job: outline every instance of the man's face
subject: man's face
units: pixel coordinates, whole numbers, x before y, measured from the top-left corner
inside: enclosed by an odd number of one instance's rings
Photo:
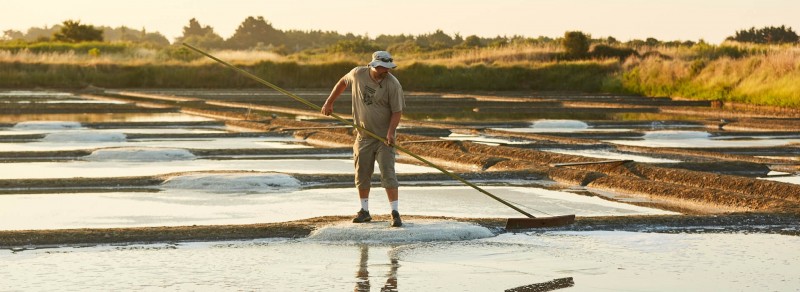
[[[385,78],[387,76],[391,69],[385,67],[379,66],[375,67],[373,67],[373,70],[375,70],[381,78]]]

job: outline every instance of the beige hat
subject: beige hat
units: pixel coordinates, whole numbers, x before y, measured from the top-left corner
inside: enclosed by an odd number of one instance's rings
[[[369,64],[370,67],[377,67],[394,68],[398,66],[393,63],[393,59],[389,52],[385,51],[377,51],[373,53],[372,58],[373,59]]]

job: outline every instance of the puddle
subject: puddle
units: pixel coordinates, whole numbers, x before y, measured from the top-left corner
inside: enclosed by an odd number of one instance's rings
[[[303,141],[292,137],[214,138],[174,138],[140,139],[131,140],[123,139],[124,134],[112,132],[93,132],[76,134],[60,133],[54,136],[63,141],[57,140],[53,142],[47,141],[20,143],[0,143],[0,151],[53,151],[86,150],[113,147],[148,147],[161,148],[165,147],[193,149],[247,149],[254,148],[287,149],[312,148],[313,147],[299,143]]]
[[[532,122],[528,128],[492,128],[492,129],[512,132],[529,133],[563,133],[586,132],[622,132],[629,131],[629,129],[619,128],[620,129],[604,128],[595,128],[591,127],[585,122],[578,120],[543,120],[539,120]]]
[[[237,160],[219,160],[197,159],[195,160],[144,161],[85,161],[53,162],[7,163],[0,164],[0,173],[3,173],[3,179],[48,178],[105,177],[148,176],[180,172],[224,170],[275,172],[313,174],[353,174],[353,164],[352,159],[267,159]],[[398,163],[395,170],[400,173],[438,173],[438,170],[427,167]],[[161,155],[157,150],[154,154]]]
[[[800,184],[800,176],[794,175],[792,176],[788,176],[772,177],[762,178],[762,179],[774,181],[789,183],[794,184]]]
[[[67,247],[13,252],[6,250],[0,251],[0,261],[15,268],[0,269],[0,289],[78,291],[89,289],[116,290],[211,290],[356,291],[456,291],[508,291],[520,287],[562,283],[560,291],[790,291],[800,287],[800,278],[796,277],[796,265],[800,256],[795,250],[800,244],[799,237],[765,234],[665,234],[610,231],[606,232],[555,232],[515,234],[465,241],[422,242],[402,244],[356,244],[322,243],[309,239],[277,239],[246,241],[110,246],[75,248]]]
[[[277,176],[264,180],[255,179],[261,183],[246,188],[242,187],[238,192],[225,191],[223,186],[205,189],[202,178],[181,179],[176,182],[167,184],[161,192],[132,192],[5,195],[0,196],[0,230],[86,228],[237,224],[281,222],[324,216],[353,215],[360,207],[355,188],[299,189],[289,178]],[[428,187],[411,186],[400,188],[400,214],[476,218],[506,218],[523,216],[504,205],[468,187],[453,186],[443,187]],[[579,216],[615,216],[657,214],[676,214],[672,212],[620,203],[566,192],[526,187],[483,187],[488,191],[537,216],[541,215],[540,211],[555,215],[575,214]],[[391,210],[383,189],[376,187],[371,191],[370,210],[373,215],[388,214]],[[253,182],[254,178],[228,179],[218,178],[208,181],[229,184]],[[374,222],[375,226],[386,226],[388,222]]]
[[[80,114],[36,114],[14,115],[0,115],[0,122],[5,123],[16,123],[22,121],[73,121],[81,123],[121,122],[184,122],[207,121],[215,121],[214,119],[203,117],[179,113],[82,113]]]
[[[740,139],[740,137],[734,139],[723,137],[711,137],[711,133],[699,131],[655,131],[646,133],[641,140],[606,140],[606,142],[623,145],[650,147],[696,148],[751,147],[765,147],[782,146],[800,142],[800,139],[773,138],[767,137],[760,138],[754,137],[750,139]]]

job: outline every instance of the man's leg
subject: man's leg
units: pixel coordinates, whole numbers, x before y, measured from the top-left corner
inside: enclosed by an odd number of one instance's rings
[[[353,146],[354,154],[355,178],[355,184],[358,190],[361,208],[357,214],[357,217],[353,219],[353,223],[361,223],[368,222],[372,219],[370,215],[368,206],[371,183],[371,177],[374,170],[375,156],[374,143],[361,139],[357,139]]]
[[[387,196],[389,200],[392,209],[391,214],[391,219],[390,226],[394,227],[398,227],[402,226],[402,221],[398,210],[399,200],[398,188],[386,188]]]
[[[359,197],[361,201],[361,209],[367,211],[369,211],[368,204],[370,189],[371,188],[367,188],[363,189],[358,189]]]
[[[396,188],[387,188],[385,189],[387,194],[388,200],[390,203],[393,211],[398,211],[398,199],[399,195],[398,188],[394,187]]]
[[[381,144],[381,147],[376,155],[376,159],[380,168],[382,184],[386,191],[392,210],[391,214],[392,218],[391,227],[398,227],[402,226],[402,221],[401,221],[398,209],[399,201],[399,193],[398,188],[399,184],[396,176],[395,167],[395,149],[391,147]]]
[[[370,222],[372,218],[369,212],[368,205],[368,201],[370,190],[370,188],[358,188],[359,197],[361,202],[361,209],[357,212],[357,217],[353,219],[352,223],[361,223]]]

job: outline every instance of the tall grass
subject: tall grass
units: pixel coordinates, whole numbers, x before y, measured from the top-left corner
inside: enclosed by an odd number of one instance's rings
[[[724,56],[713,59],[698,57],[693,58],[685,57],[668,60],[661,58],[629,59],[623,66],[622,85],[625,90],[651,96],[673,96],[691,98],[741,102],[762,105],[793,107],[800,107],[800,47],[784,47],[779,50],[774,48],[738,58]]]
[[[800,46],[757,45],[726,43],[719,46],[700,44],[690,47],[638,47],[638,55],[622,60],[608,59],[566,60],[561,47],[544,44],[515,44],[499,47],[445,49],[431,52],[394,54],[399,67],[393,72],[408,90],[432,90],[449,91],[472,90],[554,90],[623,93],[743,102],[762,105],[800,107]],[[102,87],[148,87],[219,88],[258,87],[261,86],[199,55],[182,48],[155,49],[122,45],[104,47],[91,43],[81,46],[51,47],[47,54],[28,49],[19,49],[9,44],[0,44],[0,87],[9,88],[49,87],[54,88],[79,88],[90,85]],[[211,51],[220,58],[240,66],[280,86],[294,88],[329,88],[353,66],[368,64],[370,53],[348,54],[315,50],[284,56],[262,51]]]

